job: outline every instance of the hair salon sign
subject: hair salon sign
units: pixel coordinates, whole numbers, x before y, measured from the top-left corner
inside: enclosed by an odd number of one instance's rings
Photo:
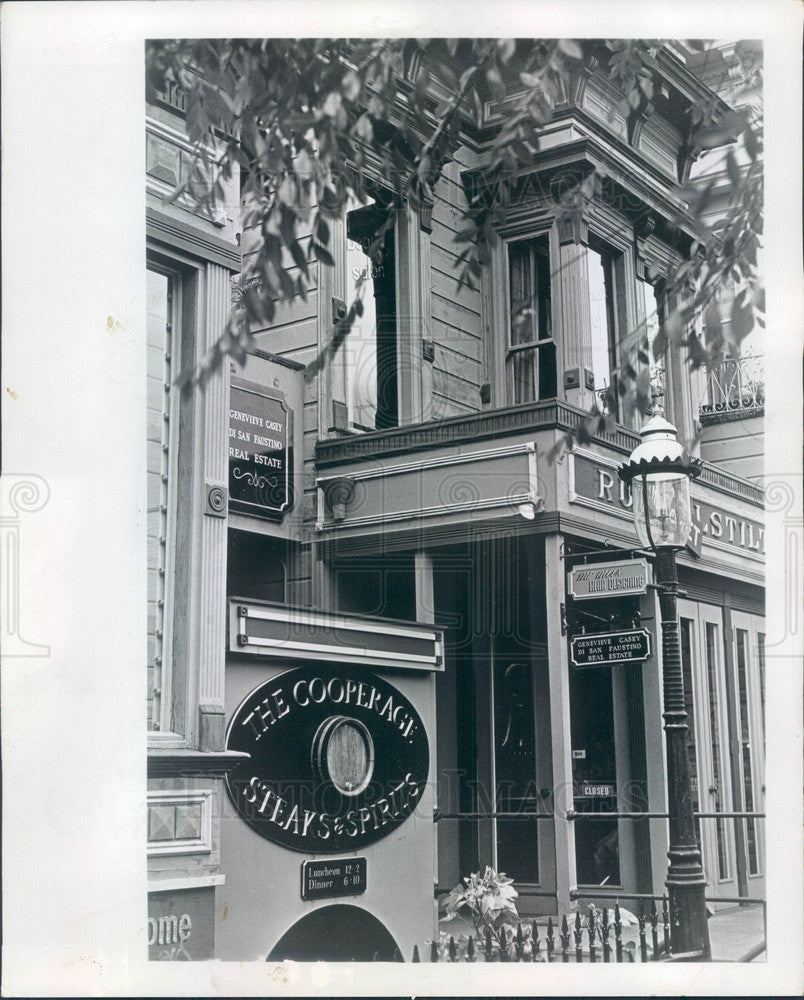
[[[699,556],[704,539],[708,539],[721,546],[746,553],[764,554],[764,526],[756,521],[730,514],[719,507],[693,497],[693,530],[687,547]],[[630,520],[633,501],[629,486],[619,479],[616,468],[583,454],[576,453],[571,456],[573,486],[570,498],[572,502],[599,510],[604,509],[619,516],[627,516]]]

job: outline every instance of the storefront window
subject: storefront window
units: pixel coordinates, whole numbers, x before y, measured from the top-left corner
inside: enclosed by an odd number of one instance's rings
[[[518,814],[539,811],[535,784],[535,736],[531,664],[525,661],[507,663],[503,660],[497,660],[494,671],[495,768],[496,774],[496,808],[499,813]],[[519,882],[537,883],[539,879],[537,840],[538,830],[536,821],[499,818],[496,825],[497,862],[499,870],[508,873]]]
[[[550,269],[548,236],[547,235],[511,243],[508,249],[510,302],[509,319],[510,324],[507,363],[511,402],[516,404],[556,397],[556,349],[552,339],[551,320]]]
[[[692,784],[693,800],[693,807],[695,811],[699,810],[698,758],[696,741],[695,704],[693,682],[693,656],[692,639],[694,622],[690,619],[682,617],[680,621],[680,639],[684,692],[684,704],[687,715],[687,746]]]
[[[736,660],[739,706],[739,727],[741,746],[741,760],[745,811],[751,813],[755,808],[755,800],[753,778],[753,766],[749,712],[748,681],[748,631],[737,628],[736,633]],[[750,875],[759,874],[759,861],[756,822],[753,818],[746,819],[746,839],[748,855],[748,869]]]
[[[600,814],[617,811],[616,763],[613,706],[612,674],[610,668],[580,669],[570,667],[572,753],[575,810],[577,814],[575,825],[576,863],[578,884],[592,886],[619,885],[621,881],[618,824],[616,819],[584,819],[585,814]]]
[[[706,665],[709,705],[710,750],[711,756],[713,799],[714,811],[720,812],[725,810],[725,798],[724,777],[722,770],[719,703],[717,677],[718,665],[718,626],[711,622],[705,622],[706,648]],[[729,871],[727,841],[727,833],[724,820],[717,819],[716,824],[716,831],[719,879],[724,880],[729,878]]]

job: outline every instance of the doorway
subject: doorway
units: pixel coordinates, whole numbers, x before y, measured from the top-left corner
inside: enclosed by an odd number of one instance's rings
[[[267,957],[267,961],[280,961],[284,960],[345,962],[350,961],[398,961],[400,953],[396,942],[384,925],[374,916],[361,908],[351,905],[338,904],[322,907],[308,914],[295,923],[282,937]]]
[[[722,610],[715,606],[679,600],[679,627],[685,703],[688,717],[687,750],[691,769],[693,808],[696,813],[715,813],[732,811],[734,801],[728,753],[728,721],[726,676],[724,662],[724,639]],[[705,817],[696,819],[696,826],[707,883],[707,896],[730,896],[738,894],[733,820]]]

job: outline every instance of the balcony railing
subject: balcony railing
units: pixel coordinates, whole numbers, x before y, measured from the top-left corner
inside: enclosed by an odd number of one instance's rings
[[[707,372],[706,398],[701,407],[701,417],[711,417],[721,414],[733,414],[739,416],[763,412],[765,399],[764,372],[764,360],[762,355],[748,355],[738,358],[727,359]]]

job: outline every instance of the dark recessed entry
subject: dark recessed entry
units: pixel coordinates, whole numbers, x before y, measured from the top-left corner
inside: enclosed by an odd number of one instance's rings
[[[298,961],[388,961],[399,960],[399,952],[396,942],[381,922],[368,912],[356,906],[339,904],[323,907],[312,912],[295,923],[279,941],[268,956],[267,961],[280,961],[286,959]]]

